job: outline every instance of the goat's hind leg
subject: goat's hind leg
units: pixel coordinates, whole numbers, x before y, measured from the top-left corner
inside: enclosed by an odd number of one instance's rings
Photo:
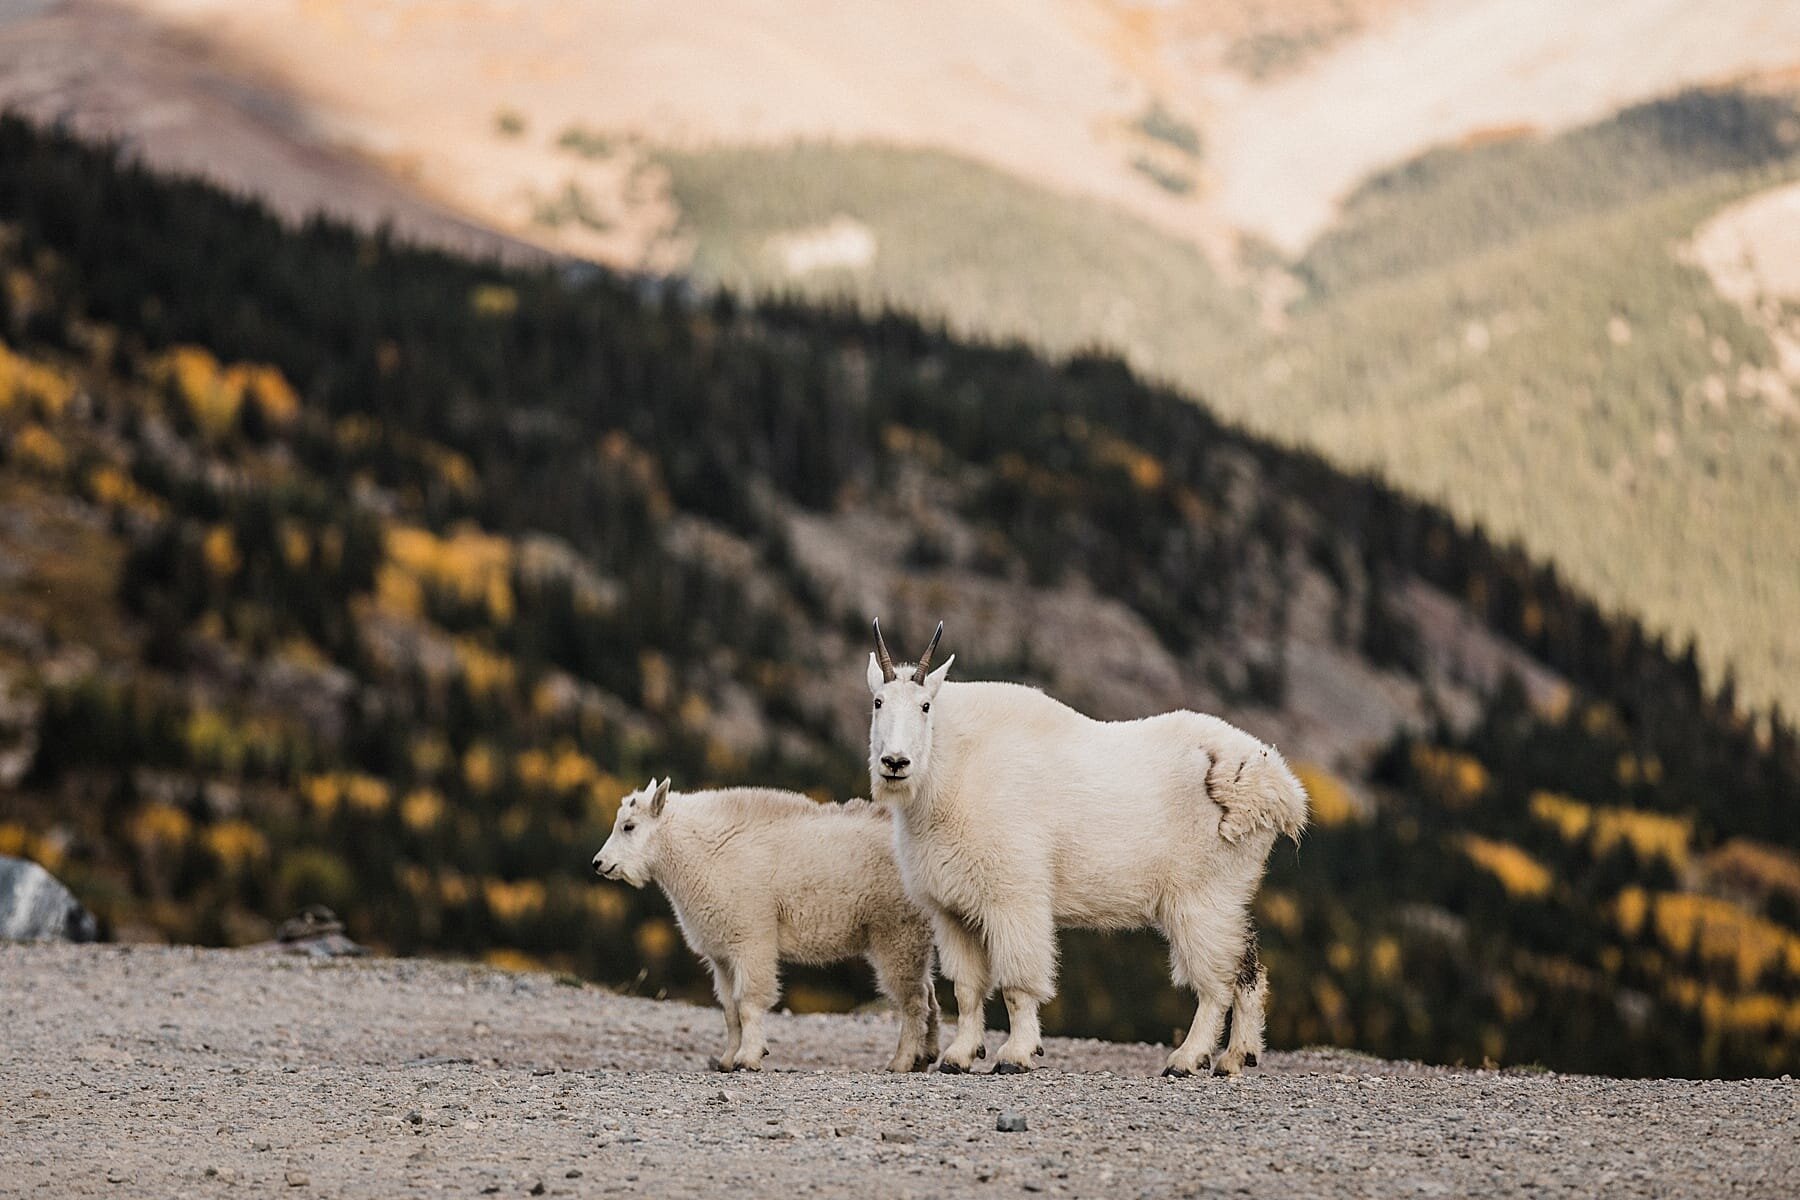
[[[1246,946],[1247,926],[1242,912],[1227,912],[1206,904],[1188,904],[1167,912],[1162,925],[1171,945],[1172,975],[1176,984],[1191,987],[1197,994],[1196,1015],[1183,1042],[1170,1054],[1164,1075],[1183,1077],[1210,1070],[1227,1008],[1233,1003],[1235,974]]]
[[[1234,980],[1230,1030],[1225,1050],[1215,1064],[1215,1074],[1236,1075],[1245,1067],[1256,1067],[1264,1050],[1265,1007],[1268,989],[1267,969],[1260,962],[1256,936],[1252,933],[1246,945]]]

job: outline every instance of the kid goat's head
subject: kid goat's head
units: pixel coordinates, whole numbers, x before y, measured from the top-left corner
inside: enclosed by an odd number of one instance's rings
[[[653,839],[669,794],[670,780],[665,778],[659,783],[653,779],[646,787],[623,798],[616,815],[613,830],[593,861],[594,870],[604,878],[626,882],[632,887],[641,888],[650,880],[653,866]]]
[[[887,649],[877,620],[874,624],[875,650],[870,656],[866,677],[873,697],[870,749],[871,786],[877,795],[907,790],[928,771],[933,729],[932,705],[954,660],[954,654],[933,672],[929,663],[944,630],[940,621],[927,649],[916,664],[897,670]]]

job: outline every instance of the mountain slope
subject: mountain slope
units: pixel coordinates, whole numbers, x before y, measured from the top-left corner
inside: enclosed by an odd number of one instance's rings
[[[945,4],[847,17],[834,6],[511,4],[223,4],[208,0],[28,5],[0,30],[0,97],[38,116],[121,137],[151,161],[202,171],[297,214],[318,205],[462,248],[495,244],[450,209],[516,239],[625,266],[808,296],[847,294],[911,307],[958,330],[1025,338],[1056,352],[1100,345],[1218,405],[1247,425],[1391,480],[1524,542],[1590,592],[1699,647],[1708,680],[1732,683],[1757,704],[1799,705],[1788,529],[1757,529],[1791,485],[1799,356],[1766,319],[1723,312],[1708,278],[1685,268],[1689,245],[1715,212],[1784,177],[1799,127],[1775,93],[1800,57],[1794,5],[1764,0],[1719,7],[1619,0],[1554,13],[1499,0],[1124,4]],[[1583,220],[1614,249],[1605,260],[1579,253]]]
[[[1773,324],[1720,293],[1690,247],[1714,213],[1799,173],[1800,119],[1789,96],[1729,90],[1682,93],[1549,140],[1524,137],[1466,149],[1443,148],[1371,180],[1349,200],[1343,221],[1292,263],[1264,258],[1260,297],[1230,286],[1194,254],[1121,217],[1098,218],[1070,200],[1039,193],[952,160],[921,171],[922,153],[867,146],[665,154],[700,278],[820,298],[844,295],[945,315],[959,328],[1018,338],[1064,353],[1101,337],[1141,369],[1175,381],[1247,426],[1430,498],[1553,561],[1580,587],[1677,638],[1696,637],[1709,681],[1732,681],[1752,703],[1800,703],[1800,633],[1789,616],[1800,604],[1793,479],[1800,478],[1800,377]],[[865,232],[867,259],[796,272],[781,247],[832,224]]]
[[[585,867],[621,793],[652,770],[691,784],[755,780],[845,797],[864,784],[866,620],[879,612],[904,639],[943,618],[967,676],[1029,679],[1104,717],[1189,705],[1218,710],[1277,740],[1306,767],[1320,821],[1303,854],[1280,853],[1260,914],[1277,986],[1270,1027],[1282,1045],[1326,1038],[1446,1060],[1529,1059],[1617,1072],[1772,1073],[1795,1061],[1793,859],[1800,750],[1784,722],[1749,719],[1702,684],[1697,664],[1435,509],[1240,433],[1101,357],[1054,365],[1021,348],[972,346],[903,318],[709,299],[588,271],[468,263],[323,224],[293,232],[253,205],[155,177],[11,120],[0,125],[4,357],[1,472],[15,592],[6,597],[7,790],[0,794],[0,852],[25,851],[61,872],[117,931],[229,943],[253,940],[297,903],[332,903],[360,936],[395,950],[498,955],[693,994],[705,987],[658,898],[592,884]],[[1150,938],[1071,938],[1054,1028],[1157,1037],[1186,1016]],[[1680,824],[1679,855],[1708,869],[1674,876],[1669,838],[1616,845],[1614,808],[1660,814]],[[834,971],[796,974],[790,995],[799,1006],[843,1005],[867,985]]]

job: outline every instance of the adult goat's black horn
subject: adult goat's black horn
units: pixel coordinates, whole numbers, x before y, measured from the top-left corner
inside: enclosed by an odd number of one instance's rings
[[[943,622],[940,621],[928,646],[917,663],[914,675],[914,682],[923,684],[927,676],[931,658],[937,647],[944,629]]]
[[[893,682],[898,676],[881,632],[878,617],[873,623],[877,660],[884,677],[884,682]]]

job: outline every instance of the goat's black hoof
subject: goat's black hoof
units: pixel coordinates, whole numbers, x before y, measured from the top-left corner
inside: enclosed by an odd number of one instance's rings
[[[965,1073],[964,1068],[948,1060],[943,1060],[938,1065],[938,1072],[949,1075],[959,1075]]]
[[[1193,1072],[1172,1066],[1167,1066],[1161,1074],[1164,1077],[1175,1078],[1188,1078],[1192,1076]]]
[[[911,1070],[915,1072],[922,1072],[930,1070],[936,1060],[934,1056],[926,1055],[920,1055],[913,1060]]]
[[[1029,1068],[1020,1064],[1009,1062],[999,1062],[994,1067],[992,1073],[996,1075],[1024,1074],[1029,1072]]]
[[[984,1045],[978,1047],[975,1056],[978,1059],[986,1059],[987,1055],[987,1052]]]
[[[1255,1067],[1259,1065],[1259,1059],[1257,1053],[1247,1053],[1243,1059],[1245,1067]]]

